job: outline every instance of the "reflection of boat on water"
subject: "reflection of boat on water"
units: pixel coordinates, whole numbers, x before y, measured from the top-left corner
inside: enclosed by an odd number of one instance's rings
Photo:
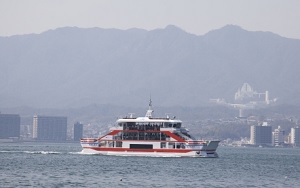
[[[81,143],[84,153],[111,155],[145,156],[168,157],[218,157],[216,150],[220,141],[212,141],[196,140],[189,134],[187,129],[181,126],[183,122],[174,118],[172,119],[167,116],[166,118],[158,118],[152,117],[153,111],[150,99],[149,108],[145,116],[146,117],[134,117],[132,116],[118,119],[115,127],[111,128],[109,133],[99,138],[85,138],[81,139]]]

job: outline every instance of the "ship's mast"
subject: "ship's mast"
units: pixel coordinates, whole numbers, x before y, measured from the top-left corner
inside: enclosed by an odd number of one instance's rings
[[[151,96],[149,102],[149,107],[146,113],[145,117],[151,118],[152,116],[153,111],[154,112],[152,109],[152,103]]]

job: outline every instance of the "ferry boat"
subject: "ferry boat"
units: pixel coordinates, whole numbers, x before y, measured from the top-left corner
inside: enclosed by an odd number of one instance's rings
[[[81,153],[111,155],[134,156],[170,157],[209,157],[214,158],[218,157],[216,150],[220,141],[216,140],[209,141],[201,140],[197,140],[189,134],[189,130],[182,126],[182,121],[175,118],[166,117],[164,118],[160,118],[152,117],[153,113],[151,100],[150,98],[149,107],[144,117],[133,117],[132,113],[129,117],[120,118],[116,121],[116,125],[110,129],[110,132],[98,138],[82,138],[80,142],[83,149]]]

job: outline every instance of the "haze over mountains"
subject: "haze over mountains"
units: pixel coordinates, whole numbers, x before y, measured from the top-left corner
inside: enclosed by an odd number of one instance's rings
[[[150,93],[157,106],[198,106],[207,103],[210,98],[224,98],[229,101],[233,100],[235,91],[246,81],[257,91],[269,91],[271,98],[278,97],[278,103],[287,104],[300,104],[300,40],[284,38],[270,32],[253,32],[247,31],[237,26],[229,25],[201,36],[194,35],[186,32],[175,26],[167,26],[166,28],[149,31],[138,29],[123,30],[94,28],[86,29],[67,27],[48,31],[44,33],[6,37],[0,37],[0,107],[26,106],[55,108],[78,107],[93,104],[108,104],[144,107],[148,102]]]

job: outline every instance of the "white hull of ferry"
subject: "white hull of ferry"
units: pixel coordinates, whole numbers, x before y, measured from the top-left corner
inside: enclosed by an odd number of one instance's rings
[[[219,141],[209,141],[209,144],[204,146],[200,145],[196,146],[198,149],[172,149],[168,148],[146,149],[136,149],[124,148],[120,148],[100,147],[96,146],[98,142],[90,143],[81,143],[83,148],[82,153],[85,154],[97,154],[106,155],[127,156],[136,156],[157,157],[195,157],[214,158],[218,157],[218,154],[216,153],[216,149],[218,145]]]
[[[96,154],[105,155],[124,156],[135,156],[154,157],[199,157],[210,158],[214,158],[218,157],[218,154],[216,152],[210,153],[203,151],[189,151],[185,153],[169,152],[144,152],[126,151],[119,152],[117,151],[97,151],[93,149],[88,148],[84,148],[82,151],[83,154]]]

